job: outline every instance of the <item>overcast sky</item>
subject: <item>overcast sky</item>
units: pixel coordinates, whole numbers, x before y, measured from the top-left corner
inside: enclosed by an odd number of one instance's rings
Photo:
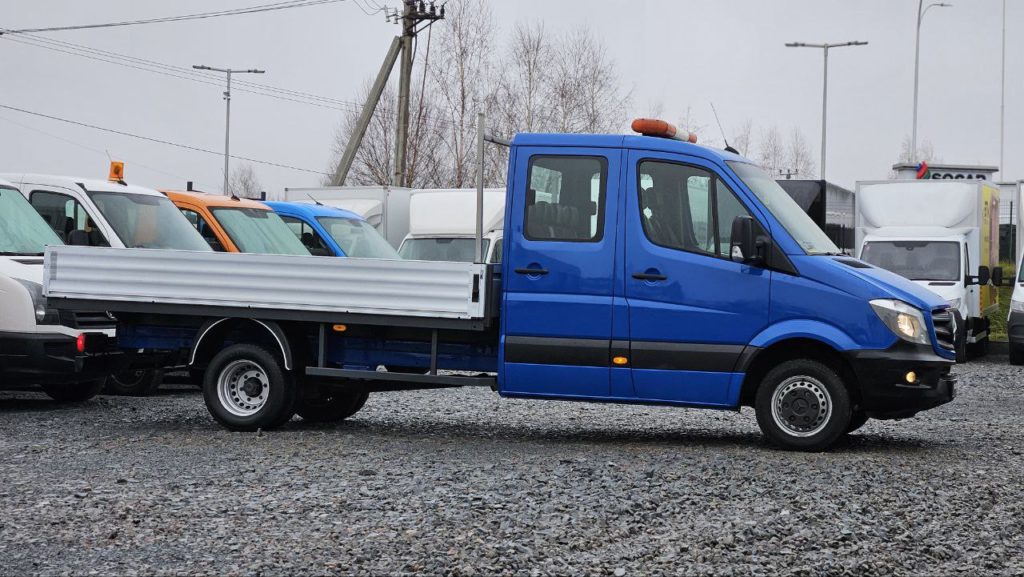
[[[911,128],[916,0],[507,0],[492,2],[500,44],[517,21],[542,21],[552,34],[588,25],[605,43],[633,97],[633,113],[642,115],[660,102],[670,121],[681,117],[689,106],[702,125],[715,126],[708,103],[713,101],[728,131],[750,118],[757,129],[777,124],[784,132],[798,126],[818,159],[821,128],[822,51],[784,48],[784,42],[869,41],[869,46],[834,50],[830,54],[828,179],[850,187],[858,180],[885,178]],[[376,72],[397,27],[347,1],[321,6],[197,21],[46,34],[50,38],[178,66],[204,65],[265,69],[268,73],[250,80],[347,101],[354,100],[362,83]],[[223,86],[205,85],[16,43],[0,36],[0,104],[216,151],[223,150]],[[947,163],[999,164],[1001,0],[952,0],[953,8],[933,8],[923,22],[921,45],[920,141],[930,141],[939,157]],[[125,162],[128,181],[154,187],[183,187],[186,179],[211,192],[222,188],[222,158],[151,143],[0,109],[0,170],[106,177],[107,153]],[[232,153],[307,169],[324,170],[340,112],[236,91],[232,103]],[[263,0],[5,0],[0,27],[14,29],[148,18],[264,4]],[[1007,17],[1006,178],[1024,178],[1024,6],[1019,0],[1009,0]],[[268,191],[319,184],[317,174],[257,165],[258,176]]]

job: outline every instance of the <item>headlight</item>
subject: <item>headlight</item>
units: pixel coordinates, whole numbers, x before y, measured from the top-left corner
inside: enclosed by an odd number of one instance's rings
[[[892,332],[905,341],[918,344],[926,344],[930,342],[922,312],[918,309],[902,301],[890,299],[880,299],[870,301],[871,306],[882,321]]]
[[[959,310],[962,302],[961,298],[956,298],[947,301],[949,308],[955,310]]]
[[[42,285],[37,283],[20,279],[15,279],[27,290],[32,301],[35,319],[37,324],[56,325],[60,324],[59,315],[58,311],[48,308],[46,299],[42,293]]]
[[[1010,307],[1011,311],[1020,312],[1024,313],[1024,301],[1018,300],[1011,300]]]

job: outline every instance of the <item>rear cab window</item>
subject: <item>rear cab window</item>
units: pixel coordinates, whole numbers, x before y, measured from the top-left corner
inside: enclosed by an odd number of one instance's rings
[[[568,156],[534,156],[530,161],[524,222],[525,236],[528,240],[541,241],[595,242],[601,241],[604,227],[605,199],[607,189],[607,160],[602,157]]]

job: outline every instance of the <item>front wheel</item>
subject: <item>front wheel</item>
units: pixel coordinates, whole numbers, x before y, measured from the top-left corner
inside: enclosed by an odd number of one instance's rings
[[[203,389],[205,403],[212,416],[225,427],[234,431],[254,431],[258,429],[273,429],[289,421],[295,412],[296,390],[292,377],[284,369],[278,357],[260,346],[245,344],[237,344],[224,349],[213,358],[206,371]]]
[[[1024,365],[1024,346],[1015,346],[1011,344],[1009,348],[1009,360],[1011,364],[1015,366]]]
[[[819,362],[806,359],[798,359],[785,362],[771,370],[763,379],[758,389],[755,405],[757,421],[762,432],[771,442],[787,450],[816,451],[824,450],[848,430],[851,419],[851,406],[849,394],[842,380],[834,370]]]
[[[364,392],[332,392],[318,398],[301,400],[297,409],[297,414],[304,420],[310,422],[336,422],[341,421],[353,415],[363,407],[368,398],[368,393]]]
[[[83,402],[93,398],[101,391],[105,382],[105,378],[91,381],[79,383],[42,385],[43,391],[54,400],[60,402]]]
[[[158,369],[138,369],[134,370],[120,371],[110,375],[107,379],[104,389],[107,394],[127,396],[148,396],[159,387],[163,379],[163,371]]]

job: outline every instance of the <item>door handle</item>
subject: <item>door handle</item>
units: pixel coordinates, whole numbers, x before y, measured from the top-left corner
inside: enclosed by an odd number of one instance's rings
[[[631,276],[635,279],[645,281],[662,281],[667,280],[667,276],[661,274],[653,273],[635,273]]]
[[[531,275],[537,276],[542,275],[546,275],[550,272],[546,269],[540,268],[517,268],[513,270],[516,274]]]

